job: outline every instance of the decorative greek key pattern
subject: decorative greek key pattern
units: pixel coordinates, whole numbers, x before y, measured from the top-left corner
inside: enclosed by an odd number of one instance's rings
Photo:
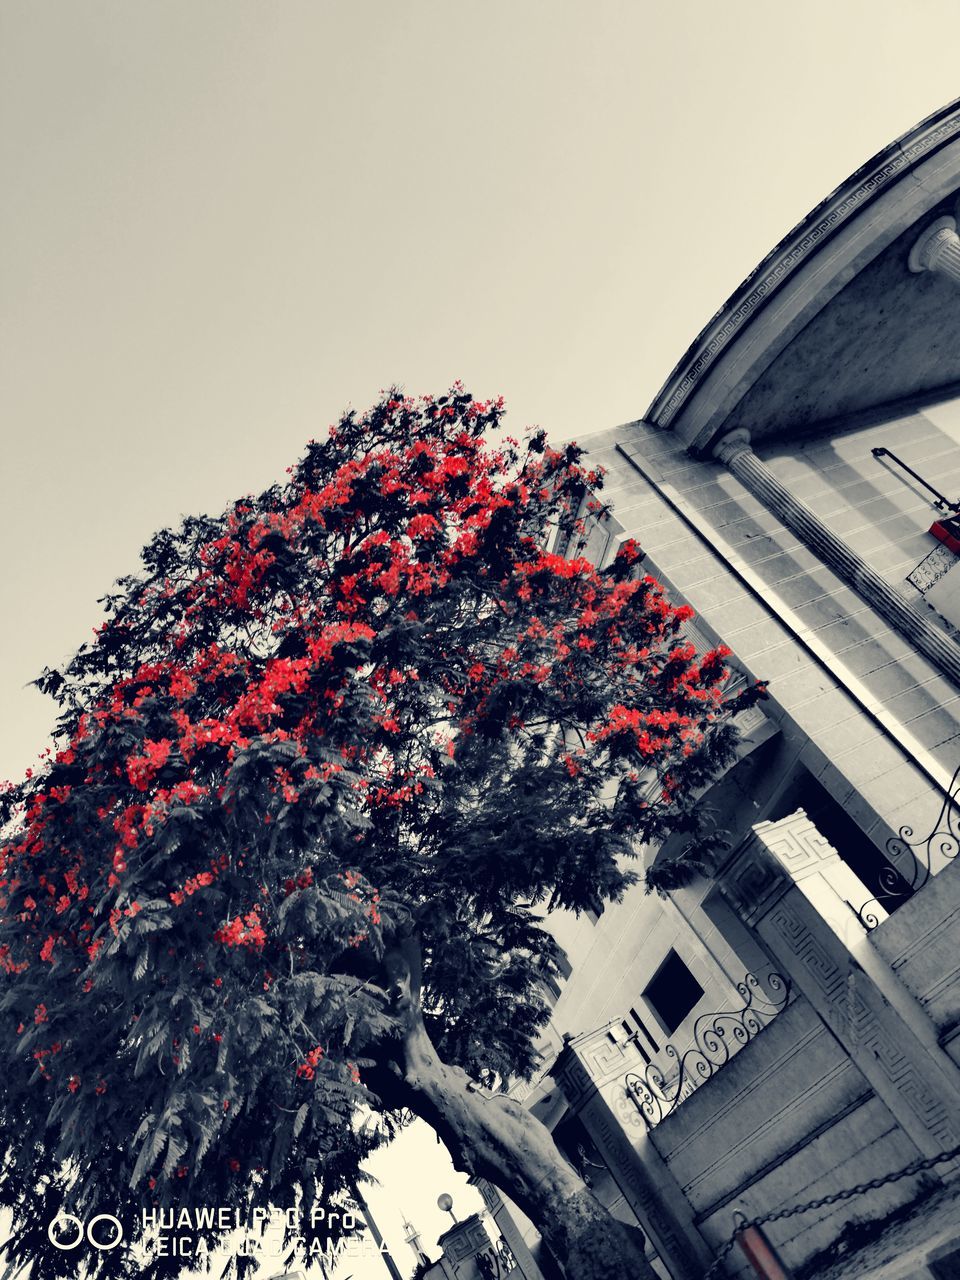
[[[843,972],[828,951],[799,918],[781,901],[765,922],[765,929],[775,930],[820,992],[821,999],[812,1001],[868,1077],[867,1063],[878,1067],[888,1082],[926,1130],[944,1144],[956,1142],[960,1134],[946,1104],[932,1089],[897,1043],[894,1024],[878,1017],[876,1009],[866,1000],[854,970]]]
[[[671,380],[651,406],[646,416],[661,428],[668,429],[695,386],[763,303],[816,252],[820,245],[880,191],[891,185],[924,156],[960,132],[960,115],[953,113],[913,141],[885,155],[881,164],[866,175],[859,174],[854,185],[840,188],[817,207],[758,267],[741,288],[743,296],[732,311],[722,308],[707,326],[694,346],[695,356],[677,369],[678,381]]]
[[[474,1256],[490,1246],[490,1238],[478,1221],[477,1223],[463,1224],[463,1228],[444,1243],[444,1252],[448,1254],[453,1262],[458,1262],[470,1256]]]
[[[831,1006],[839,1008],[846,992],[845,979],[838,966],[820,942],[804,923],[781,903],[774,910],[768,918],[769,925],[788,945],[790,950],[816,984],[821,993]]]
[[[571,1106],[576,1106],[593,1087],[593,1081],[589,1073],[585,1068],[576,1053],[569,1051],[563,1053],[551,1072],[566,1099]]]
[[[835,861],[838,857],[838,853],[801,809],[787,818],[775,823],[760,823],[754,829],[763,839],[767,847],[795,882],[818,871],[824,862]]]
[[[500,1195],[487,1180],[480,1177],[475,1176],[468,1179],[477,1189],[482,1197],[487,1208],[492,1212],[500,1208],[502,1203]]]
[[[622,1050],[604,1034],[602,1038],[578,1046],[581,1061],[595,1083],[602,1081],[620,1068],[622,1061]]]
[[[693,1276],[689,1264],[689,1247],[679,1233],[664,1207],[662,1195],[654,1193],[648,1175],[638,1160],[624,1133],[605,1104],[600,1099],[585,1122],[599,1152],[644,1230],[649,1233],[659,1253],[678,1268],[679,1275]]]
[[[770,910],[773,905],[791,887],[791,882],[782,868],[769,856],[765,845],[754,835],[749,840],[742,852],[723,874],[722,891],[742,919],[749,925],[754,925]]]
[[[733,722],[737,727],[743,741],[748,739],[750,735],[762,728],[767,722],[767,718],[757,706],[749,708],[735,716]]]

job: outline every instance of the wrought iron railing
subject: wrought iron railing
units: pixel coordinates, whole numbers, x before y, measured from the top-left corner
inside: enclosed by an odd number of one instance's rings
[[[940,811],[932,831],[923,839],[913,841],[914,831],[910,825],[901,826],[896,836],[890,837],[885,846],[890,862],[878,871],[878,890],[857,909],[857,915],[867,930],[875,929],[881,920],[875,909],[880,906],[889,914],[925,885],[933,874],[932,864],[935,854],[945,863],[960,856],[960,767],[958,767],[945,794]]]
[[[762,1031],[788,1005],[790,994],[790,982],[776,972],[764,975],[763,982],[755,975],[748,972],[736,988],[743,1002],[742,1008],[701,1015],[696,1020],[693,1030],[693,1045],[681,1054],[673,1044],[666,1044],[661,1055],[676,1064],[676,1070],[671,1069],[669,1079],[663,1067],[655,1060],[642,1073],[630,1072],[624,1079],[624,1089],[650,1128],[657,1125],[675,1110],[681,1102],[724,1066],[739,1049]]]
[[[952,502],[921,475],[888,448],[882,447],[872,448],[872,455],[876,458],[888,457],[898,466],[907,473],[934,497],[934,505],[940,510],[946,512],[960,512],[960,503]]]
[[[511,1275],[517,1268],[517,1262],[505,1239],[502,1237],[487,1250],[477,1256],[476,1260],[480,1276],[485,1280],[500,1280]]]

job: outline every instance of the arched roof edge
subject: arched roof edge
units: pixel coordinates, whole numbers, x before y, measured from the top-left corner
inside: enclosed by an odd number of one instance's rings
[[[643,416],[644,421],[661,429],[671,429],[694,393],[725,352],[750,323],[830,239],[869,208],[870,204],[938,151],[960,138],[960,97],[928,117],[870,159],[824,199],[771,250],[704,327],[680,359]]]

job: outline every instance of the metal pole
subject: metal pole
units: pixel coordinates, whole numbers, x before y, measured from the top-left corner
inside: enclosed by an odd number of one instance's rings
[[[960,509],[956,503],[952,503],[942,494],[897,455],[885,447],[872,448],[872,457],[879,458],[888,457],[910,475],[920,484],[936,497],[936,504],[939,509],[956,513]]]
[[[764,1280],[791,1280],[790,1274],[779,1260],[773,1248],[760,1227],[756,1226],[745,1226],[736,1236],[737,1244],[757,1275]],[[744,1215],[738,1212],[734,1216],[745,1221]]]
[[[382,1259],[392,1280],[404,1280],[392,1258],[391,1254],[383,1249],[383,1239],[369,1206],[359,1189],[358,1185],[354,1182],[351,1188],[354,1196],[360,1205],[361,1211],[369,1229],[376,1243]]]

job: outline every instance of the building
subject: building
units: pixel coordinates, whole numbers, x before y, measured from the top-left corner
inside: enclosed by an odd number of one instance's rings
[[[604,465],[614,518],[595,528],[591,554],[601,561],[621,536],[636,536],[646,552],[645,568],[697,611],[693,639],[730,645],[742,678],[769,680],[770,700],[744,717],[741,756],[704,798],[730,836],[728,856],[665,900],[638,890],[600,915],[556,918],[570,973],[556,991],[543,1079],[518,1091],[609,1205],[645,1230],[664,1278],[700,1280],[742,1214],[751,1220],[928,1162],[928,1166],[862,1193],[770,1222],[763,1229],[793,1274],[827,1276],[845,1248],[856,1250],[893,1215],[917,1246],[910,1276],[960,1275],[960,1216],[955,1216],[958,1162],[936,1158],[960,1145],[960,815],[955,803],[960,750],[960,106],[954,103],[890,145],[825,200],[764,260],[691,345],[643,419],[586,439],[592,463]],[[715,1275],[754,1275],[741,1249],[731,1249]],[[648,855],[660,863],[673,855],[669,845]]]
[[[414,1274],[416,1280],[542,1280],[542,1275],[533,1260],[509,1213],[503,1214],[503,1202],[498,1192],[482,1180],[479,1185],[487,1207],[482,1214],[472,1214],[464,1220],[455,1221],[436,1241],[442,1252],[440,1258],[431,1263],[420,1250],[418,1241],[415,1251],[421,1264]]]

